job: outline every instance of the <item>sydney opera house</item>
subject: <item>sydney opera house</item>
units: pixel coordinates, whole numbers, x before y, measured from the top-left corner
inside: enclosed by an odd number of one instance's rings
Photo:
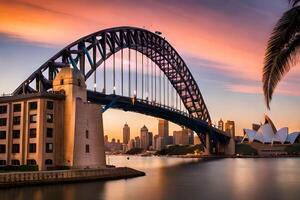
[[[290,144],[299,143],[300,139],[299,140],[300,132],[298,132],[288,133],[288,128],[286,127],[277,130],[274,125],[270,118],[267,116],[265,116],[265,123],[253,129],[257,129],[256,130],[246,129],[244,129],[244,136],[242,140],[242,143],[251,143],[256,142],[264,144]]]

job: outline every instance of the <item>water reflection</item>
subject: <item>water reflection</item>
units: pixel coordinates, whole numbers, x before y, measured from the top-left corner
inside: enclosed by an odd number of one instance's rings
[[[148,176],[131,179],[111,181],[47,186],[19,188],[4,190],[0,190],[0,199],[14,199],[18,200],[33,199],[37,200],[42,199],[50,200],[63,199],[69,200],[74,199],[109,199],[117,200],[140,199],[144,200],[159,199],[186,199],[247,199],[297,199],[298,189],[300,186],[300,174],[298,170],[300,163],[300,159],[293,158],[273,159],[228,159],[206,162],[200,162],[196,159],[165,158],[151,157],[136,157],[132,156],[128,159],[124,156],[110,156],[110,163],[119,166],[127,166],[136,168],[146,172]]]

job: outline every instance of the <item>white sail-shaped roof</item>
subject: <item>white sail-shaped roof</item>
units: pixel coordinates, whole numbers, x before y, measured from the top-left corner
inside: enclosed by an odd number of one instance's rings
[[[261,126],[254,137],[254,140],[259,141],[259,142],[264,143],[264,139],[262,131],[262,127]]]
[[[258,131],[258,133],[261,133],[263,138],[263,143],[271,143],[273,138],[274,138],[274,134],[275,135],[271,125],[268,123],[263,125],[262,125]]]
[[[272,144],[275,142],[279,142],[283,144],[284,144],[288,137],[288,129],[287,127],[283,127],[285,128],[280,128],[282,129],[278,130],[273,139]]]
[[[290,133],[287,138],[287,142],[292,143],[290,144],[294,144],[295,140],[296,140],[300,133],[298,132],[292,132],[294,133]]]
[[[252,142],[257,141],[263,143],[269,143],[274,144],[274,142],[279,142],[282,144],[286,143],[284,142],[290,142],[288,143],[294,144],[296,140],[300,134],[300,132],[296,132],[288,134],[288,129],[287,127],[281,128],[281,129],[277,131],[276,127],[268,116],[265,116],[265,124],[261,125],[259,129],[257,131],[248,129],[244,129],[244,137],[242,141],[243,143],[247,138],[249,142]]]
[[[243,139],[242,142],[246,139],[247,139],[247,137],[249,142],[253,142],[254,140],[255,134],[256,136],[256,131],[248,129],[244,129],[244,132],[245,134]]]

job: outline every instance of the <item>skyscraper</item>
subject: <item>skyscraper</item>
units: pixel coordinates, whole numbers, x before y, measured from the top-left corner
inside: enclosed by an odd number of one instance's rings
[[[149,142],[149,146],[153,148],[154,148],[153,145],[154,147],[153,140],[153,133],[152,132],[148,132]]]
[[[141,141],[139,136],[135,137],[135,148],[141,148]]]
[[[130,140],[130,128],[127,123],[126,123],[123,128],[123,142],[124,144],[128,144],[128,143]]]
[[[166,137],[169,136],[169,125],[167,120],[160,119],[158,125],[158,135],[162,137]]]
[[[189,143],[189,129],[185,129],[185,128],[179,131],[175,131],[173,132],[174,144],[181,145],[188,145]]]
[[[235,122],[233,121],[227,120],[227,122],[225,124],[225,132],[230,134],[232,138],[233,137],[235,136]]]
[[[218,129],[222,131],[224,131],[224,123],[222,119],[220,119],[218,123]]]
[[[147,127],[144,125],[141,129],[140,137],[141,139],[141,148],[148,150],[150,145],[149,135]]]

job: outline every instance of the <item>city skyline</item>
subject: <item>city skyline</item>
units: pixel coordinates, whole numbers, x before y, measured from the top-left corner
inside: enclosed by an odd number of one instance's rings
[[[279,86],[271,106],[271,112],[267,112],[263,98],[261,86],[261,72],[263,56],[266,42],[274,24],[281,14],[288,7],[284,1],[277,0],[270,4],[266,1],[253,1],[227,2],[225,6],[216,1],[203,0],[200,4],[193,0],[188,1],[183,5],[181,1],[176,1],[171,5],[166,1],[155,2],[149,1],[144,1],[139,4],[135,1],[129,1],[127,6],[121,1],[93,3],[93,7],[87,4],[82,5],[80,0],[75,1],[69,5],[63,2],[56,1],[40,6],[38,1],[8,1],[2,0],[0,11],[0,63],[2,71],[0,82],[3,87],[1,92],[10,93],[17,87],[19,83],[41,64],[63,47],[82,36],[109,27],[127,25],[147,28],[153,31],[159,30],[174,47],[179,49],[197,82],[203,95],[214,124],[221,118],[236,121],[236,135],[242,135],[242,128],[250,128],[252,123],[257,123],[263,120],[266,111],[279,126],[289,126],[292,132],[300,129],[300,125],[295,117],[300,107],[299,89],[297,77],[300,73],[299,68],[295,67]],[[104,113],[104,132],[117,138],[123,138],[120,131],[125,121],[116,120],[116,115],[120,119],[125,119],[132,127],[132,135],[139,135],[137,127],[147,122],[149,129],[156,133],[158,119],[142,115],[114,110],[109,110]],[[111,19],[114,15],[114,21],[100,20],[97,14],[100,7],[102,18]],[[72,13],[80,5],[82,9],[90,12]],[[170,123],[170,133],[179,127]],[[112,10],[116,13],[121,13],[128,17],[120,19]],[[15,71],[19,71],[13,79],[8,75]],[[144,8],[152,6],[159,8],[155,11]],[[232,14],[231,10],[239,10],[242,12]],[[180,20],[174,20],[177,16],[181,16]],[[131,8],[135,9],[135,13],[130,12]],[[78,19],[75,27],[74,18]],[[180,11],[183,6],[186,12]],[[240,20],[235,20],[238,14]],[[142,14],[141,19],[136,18]]]

